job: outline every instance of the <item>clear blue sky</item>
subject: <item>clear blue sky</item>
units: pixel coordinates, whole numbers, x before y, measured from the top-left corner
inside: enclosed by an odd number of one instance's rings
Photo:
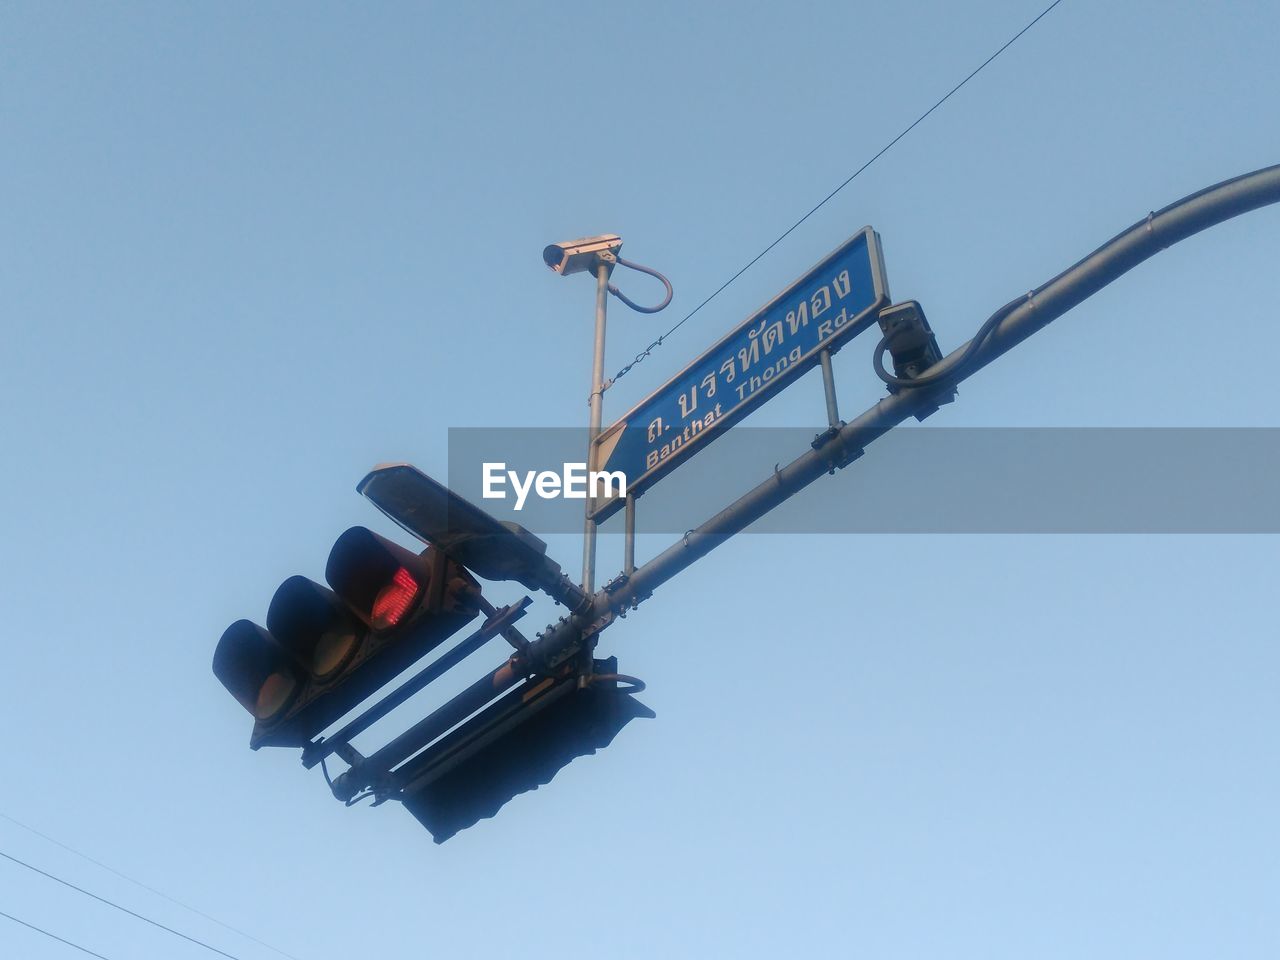
[[[613,311],[610,369],[704,297],[1038,12],[1042,0],[895,3],[333,4],[6,3],[0,13],[0,450],[0,589],[6,618],[0,708],[5,734],[2,812],[304,960],[365,956],[552,957],[580,947],[612,957],[1273,957],[1280,951],[1275,572],[1280,543],[1267,536],[764,536],[739,538],[667,587],[605,638],[659,716],[632,724],[611,747],[439,848],[397,807],[343,809],[292,752],[247,750],[248,718],[210,675],[212,646],[231,620],[262,617],[276,584],[294,572],[319,577],[332,539],[356,522],[389,531],[353,487],[373,462],[402,458],[443,476],[448,427],[585,423],[591,284],[551,277],[539,259],[546,242],[610,230],[624,235],[626,253],[671,275],[678,298],[658,319]],[[1215,181],[1280,160],[1276,4],[1067,1],[677,334],[607,397],[618,414],[864,223],[881,231],[893,295],[922,300],[946,350],[965,340],[991,309],[1041,282],[1146,212]],[[1278,209],[1234,220],[1159,255],[975,378],[933,423],[942,426],[1279,425]],[[0,908],[117,960],[213,956],[1,861]],[[249,960],[277,956],[0,820],[0,849]],[[858,411],[882,394],[861,341],[836,358],[845,411]],[[821,387],[811,375],[760,415],[760,422],[809,424],[821,417]],[[0,956],[58,960],[76,952],[0,918]],[[561,536],[551,551],[573,570],[579,543]],[[605,545],[602,574],[621,566],[617,544]],[[856,468],[822,482],[855,487]]]

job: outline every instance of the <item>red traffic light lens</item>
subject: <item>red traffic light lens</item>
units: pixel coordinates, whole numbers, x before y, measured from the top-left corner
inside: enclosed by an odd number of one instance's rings
[[[371,626],[376,630],[386,629],[398,625],[413,607],[421,588],[417,580],[407,568],[402,566],[397,569],[390,582],[381,589],[374,598],[371,613]]]
[[[418,555],[364,528],[355,527],[346,531],[333,546],[326,569],[326,578],[337,595],[376,633],[404,625],[423,602],[423,597],[434,591],[432,563],[423,555]]]

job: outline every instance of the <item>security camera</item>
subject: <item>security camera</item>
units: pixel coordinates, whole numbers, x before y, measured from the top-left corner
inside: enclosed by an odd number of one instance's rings
[[[916,301],[907,301],[884,308],[878,315],[878,322],[885,339],[885,347],[891,355],[896,376],[900,378],[913,379],[920,377],[931,367],[940,362],[943,357],[934,333],[925,316],[922,306]]]
[[[595,267],[598,256],[605,254],[616,255],[622,246],[622,241],[619,236],[610,234],[578,239],[567,242],[552,244],[544,248],[543,256],[545,264],[553,271],[563,275],[590,270]]]

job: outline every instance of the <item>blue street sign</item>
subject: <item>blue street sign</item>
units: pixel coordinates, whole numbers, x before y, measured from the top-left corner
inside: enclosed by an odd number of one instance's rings
[[[625,473],[628,494],[638,495],[817,363],[823,350],[834,352],[853,336],[875,323],[878,312],[890,302],[878,236],[871,227],[865,227],[750,318],[744,321],[664,385],[598,436],[593,452],[594,470]],[[622,506],[624,500],[616,496],[592,502],[592,518],[601,522]]]

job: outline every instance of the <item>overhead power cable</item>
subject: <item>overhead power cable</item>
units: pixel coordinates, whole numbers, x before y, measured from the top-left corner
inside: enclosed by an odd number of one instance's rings
[[[981,72],[1057,6],[1063,1],[1054,0],[1050,4],[965,77],[887,143],[833,190],[771,242],[745,265],[731,276],[693,309],[663,334],[653,341],[607,383],[606,388],[615,383],[646,358],[670,336],[748,270],[761,260],[773,249],[915,128]]]
[[[0,856],[16,864],[52,880],[141,921],[208,950],[230,960],[241,960],[236,955],[228,953],[197,938],[188,935],[120,905],[39,868],[0,850]]]
[[[256,944],[291,960],[301,959],[240,929],[129,876],[98,860],[28,825],[7,814],[0,812],[0,818],[5,820],[38,837],[142,889]]]
[[[63,938],[49,931],[0,910],[0,917],[3,917],[84,953],[100,960],[109,960],[109,958],[71,941]]]

